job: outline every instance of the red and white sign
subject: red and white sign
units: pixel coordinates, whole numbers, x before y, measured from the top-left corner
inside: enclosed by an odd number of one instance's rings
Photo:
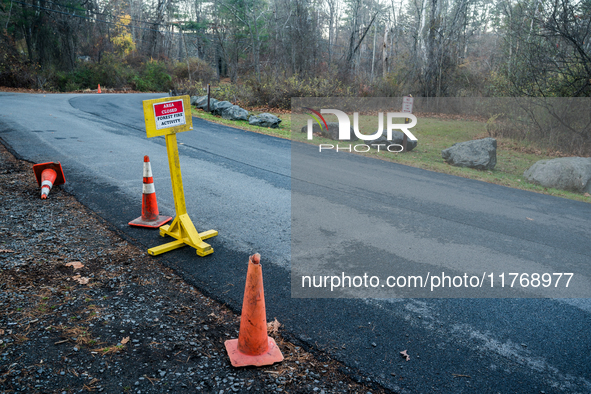
[[[408,96],[404,96],[403,99],[402,112],[405,113],[412,113],[413,103],[413,98]]]
[[[186,124],[183,100],[177,100],[153,104],[156,127],[157,131],[164,128],[168,128]]]

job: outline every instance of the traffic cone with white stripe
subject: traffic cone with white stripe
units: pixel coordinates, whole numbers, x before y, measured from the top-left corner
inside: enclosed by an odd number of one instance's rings
[[[34,165],[33,168],[39,186],[41,186],[41,199],[47,199],[49,192],[54,185],[59,185],[65,183],[65,179],[61,165],[61,163],[57,162],[50,162],[46,163],[42,163]]]
[[[249,257],[244,297],[238,339],[225,340],[225,346],[232,365],[236,367],[270,365],[277,362],[281,362],[284,358],[274,339],[267,335],[267,327],[262,268],[260,261],[260,254],[257,253]]]
[[[153,179],[149,157],[144,155],[143,182],[142,207],[142,215],[138,218],[128,223],[128,225],[151,228],[158,228],[172,219],[172,217],[168,216],[159,215]]]

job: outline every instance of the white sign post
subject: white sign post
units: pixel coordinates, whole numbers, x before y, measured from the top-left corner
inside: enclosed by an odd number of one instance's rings
[[[413,103],[413,97],[408,96],[404,96],[403,99],[402,112],[407,113],[412,113]]]
[[[408,113],[412,114],[413,103],[413,99],[414,100],[412,96],[404,96],[403,99],[402,112],[404,113]],[[407,150],[407,135],[405,134],[403,138],[403,151],[406,152]],[[405,123],[409,122],[409,118],[405,118]]]

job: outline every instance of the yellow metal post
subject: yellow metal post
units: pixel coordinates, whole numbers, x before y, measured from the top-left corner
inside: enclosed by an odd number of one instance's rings
[[[175,204],[175,208],[177,215],[187,214],[184,196],[184,191],[180,167],[180,161],[176,134],[167,134],[165,137],[166,141],[167,153],[171,178],[172,188]]]
[[[204,256],[213,253],[213,248],[202,240],[218,235],[217,230],[210,230],[200,233],[197,232],[186,210],[185,200],[182,179],[176,134],[174,133],[165,135],[170,170],[172,187],[175,204],[175,208],[177,216],[170,225],[165,225],[160,227],[160,236],[168,235],[178,240],[159,246],[148,249],[148,253],[152,255],[157,255],[163,253],[188,245],[196,249],[196,253],[200,256]]]
[[[150,107],[154,102],[159,103],[169,101],[166,99],[157,99],[144,101],[144,111],[146,115],[146,124],[148,137],[165,134],[171,180],[176,213],[176,217],[170,225],[165,225],[158,228],[162,237],[168,235],[176,239],[175,241],[148,249],[150,255],[157,255],[188,245],[196,249],[197,256],[205,256],[214,252],[213,248],[202,240],[218,235],[217,230],[210,230],[199,233],[196,229],[187,213],[184,194],[176,133],[186,130],[181,126],[162,131],[156,129]],[[187,116],[189,125],[185,126],[192,128],[188,98],[183,97],[185,111],[189,111]]]

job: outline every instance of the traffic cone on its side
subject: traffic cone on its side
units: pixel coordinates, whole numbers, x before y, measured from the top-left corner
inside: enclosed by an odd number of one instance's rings
[[[283,356],[274,339],[267,336],[267,328],[262,271],[259,253],[249,257],[249,260],[240,326],[239,337],[225,342],[225,346],[233,367],[270,365],[283,360]]]
[[[34,165],[33,168],[37,182],[41,188],[41,199],[46,199],[51,189],[54,185],[58,185],[66,183],[61,164],[62,163],[56,162],[49,162],[47,163],[42,163]]]
[[[144,155],[143,182],[142,207],[142,213],[140,217],[128,223],[128,225],[151,228],[158,228],[172,219],[172,217],[168,216],[159,215],[159,213],[151,168],[149,157]]]
[[[100,94],[101,93],[101,89],[100,84],[98,84],[98,88],[97,93]]]

